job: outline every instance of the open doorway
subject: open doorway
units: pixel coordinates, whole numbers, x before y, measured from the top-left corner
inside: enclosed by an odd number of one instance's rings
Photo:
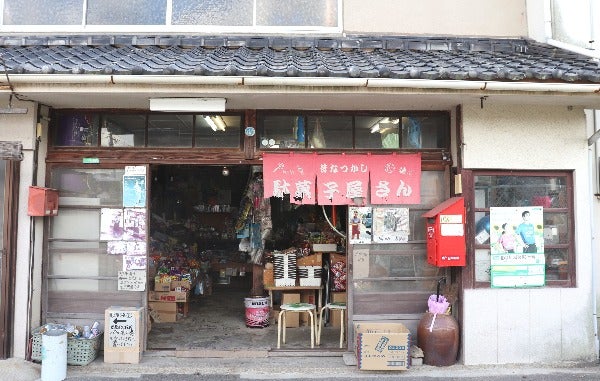
[[[262,175],[260,166],[161,165],[150,167],[150,238],[148,247],[150,284],[148,304],[153,322],[148,337],[148,350],[213,351],[269,351],[277,346],[277,323],[272,308],[264,324],[257,326],[248,322],[248,299],[268,296],[263,287],[263,265],[269,261],[269,254],[275,251],[298,247],[310,235],[322,232],[326,223],[322,206],[301,206],[290,204],[289,200],[262,199]],[[310,326],[300,322],[296,328],[287,330],[288,340],[286,349],[308,349]],[[325,325],[321,349],[339,349],[339,328]],[[255,252],[253,240],[262,233],[251,232],[256,225],[264,225],[267,213],[271,229],[259,252]],[[335,216],[342,230],[345,221],[346,208],[339,208]],[[284,295],[274,292],[274,304],[280,304]],[[264,202],[268,205],[259,213],[255,212]],[[248,201],[251,205],[251,216],[247,214]],[[329,207],[325,211],[331,214],[333,208]],[[171,298],[169,303],[161,298]]]

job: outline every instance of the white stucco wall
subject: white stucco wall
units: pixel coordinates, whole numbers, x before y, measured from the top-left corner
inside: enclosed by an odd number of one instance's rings
[[[425,0],[416,1],[410,0],[344,0],[343,17],[344,32],[348,34],[374,33],[391,34],[424,35],[518,37],[526,37],[528,32],[526,9],[526,0],[455,0],[451,1]]]
[[[574,169],[575,227],[577,288],[501,289],[471,289],[464,292],[464,318],[462,326],[463,360],[465,364],[527,363],[583,360],[595,359],[592,271],[590,203],[592,199],[589,184],[587,136],[584,111],[577,108],[517,105],[513,106],[502,106],[487,102],[482,110],[478,105],[465,105],[463,109],[464,168],[514,169]]]
[[[24,157],[20,165],[19,201],[18,210],[18,226],[16,272],[14,312],[14,318],[13,353],[14,357],[24,358],[26,353],[28,321],[25,317],[29,316],[28,309],[28,300],[30,272],[30,263],[33,262],[34,268],[32,291],[33,298],[31,315],[33,325],[39,324],[41,302],[41,276],[43,227],[41,218],[34,219],[37,233],[33,257],[30,261],[30,218],[27,214],[28,187],[32,184],[34,152],[35,144],[37,111],[35,103],[30,102],[20,102],[12,100],[12,107],[28,107],[28,114],[0,114],[0,135],[4,141],[18,141],[22,143]],[[43,166],[37,171],[43,174],[45,170]],[[45,157],[45,153],[41,155],[43,163]]]

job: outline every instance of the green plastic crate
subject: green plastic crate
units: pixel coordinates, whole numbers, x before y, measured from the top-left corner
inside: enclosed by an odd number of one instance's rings
[[[95,337],[90,339],[80,338],[68,338],[67,343],[67,365],[87,365],[96,359],[102,347],[103,339],[103,333],[101,333]],[[42,361],[42,356],[41,352],[42,346],[42,336],[41,332],[42,326],[32,332],[32,348],[31,359],[34,361]],[[58,329],[62,329],[59,326]],[[57,328],[56,326],[52,328]]]

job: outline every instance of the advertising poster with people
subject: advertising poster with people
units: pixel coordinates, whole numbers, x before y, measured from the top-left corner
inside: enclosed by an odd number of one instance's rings
[[[544,286],[545,282],[545,263],[543,229],[543,207],[539,206],[529,207],[496,207],[490,208],[490,222],[491,286],[495,288]]]
[[[364,244],[372,242],[372,217],[373,209],[370,207],[349,207],[348,231],[350,236],[349,242],[352,244]]]

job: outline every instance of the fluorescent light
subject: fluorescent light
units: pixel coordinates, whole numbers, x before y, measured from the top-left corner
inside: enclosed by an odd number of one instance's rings
[[[226,125],[222,117],[220,116],[212,116],[211,118],[214,123],[215,124],[216,124],[218,130],[223,131],[225,131],[226,127]]]
[[[203,116],[204,119],[211,128],[212,130],[216,132],[218,129],[218,127],[214,121],[208,116]]]
[[[150,111],[175,112],[221,112],[225,111],[226,98],[150,98]]]

